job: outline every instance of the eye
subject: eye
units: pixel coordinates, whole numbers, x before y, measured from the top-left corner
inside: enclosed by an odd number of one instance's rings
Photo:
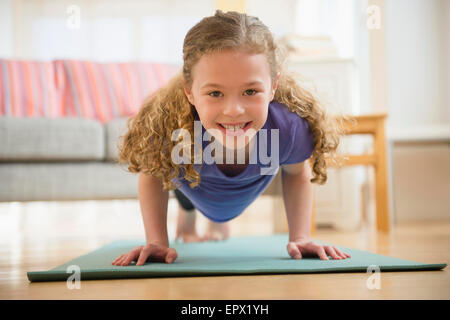
[[[214,91],[207,94],[210,96],[213,97],[220,97],[221,92],[219,91]]]
[[[252,96],[256,94],[257,92],[257,91],[253,89],[249,89],[245,91],[245,93],[249,93],[250,92],[250,94],[247,94],[251,96]]]

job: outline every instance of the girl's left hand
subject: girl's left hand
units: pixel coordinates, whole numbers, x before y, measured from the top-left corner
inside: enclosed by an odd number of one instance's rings
[[[302,239],[300,240],[290,241],[287,246],[287,250],[290,256],[295,259],[301,259],[302,257],[313,256],[318,256],[322,260],[329,260],[327,256],[328,255],[337,260],[343,259],[350,258],[350,255],[341,251],[334,246],[317,244],[308,239]]]

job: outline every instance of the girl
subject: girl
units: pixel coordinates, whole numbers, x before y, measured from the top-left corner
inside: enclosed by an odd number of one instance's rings
[[[289,229],[288,254],[297,260],[305,256],[317,256],[321,259],[347,259],[349,255],[332,246],[323,246],[310,241],[310,229],[312,206],[312,183],[324,184],[327,180],[325,154],[332,156],[337,148],[342,132],[336,121],[326,115],[323,109],[311,94],[300,87],[292,76],[283,70],[279,53],[270,31],[258,18],[235,12],[224,12],[217,10],[214,16],[204,18],[187,33],[183,47],[184,62],[182,72],[148,99],[135,117],[128,120],[128,130],[120,147],[119,162],[128,164],[128,170],[135,173],[139,172],[138,193],[145,228],[146,244],[120,256],[111,263],[117,266],[127,266],[134,260],[138,266],[150,261],[171,263],[177,259],[177,250],[168,247],[167,218],[168,191],[178,188],[176,194],[181,204],[187,199],[185,208],[195,208],[214,222],[209,230],[221,232],[227,238],[228,230],[223,224],[237,216],[260,195],[273,179],[281,164],[283,192]],[[199,240],[192,228],[192,217],[186,213],[178,227],[178,234],[192,235],[195,241]],[[199,163],[198,140],[199,133],[203,159]],[[180,132],[184,132],[181,152],[178,138]],[[207,150],[215,160],[211,163]],[[214,146],[208,143],[209,139],[214,139]]]

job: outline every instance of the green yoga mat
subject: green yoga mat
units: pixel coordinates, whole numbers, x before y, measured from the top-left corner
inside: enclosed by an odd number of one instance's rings
[[[28,272],[28,279],[33,282],[44,281],[66,281],[75,271],[68,267],[75,266],[80,269],[80,280],[165,277],[184,276],[240,275],[259,274],[280,274],[342,272],[367,272],[369,266],[377,266],[382,271],[439,270],[445,268],[448,264],[427,264],[390,257],[359,250],[337,246],[340,250],[350,254],[351,258],[339,260],[321,260],[317,257],[305,257],[299,260],[290,258],[286,249],[288,238],[287,234],[278,234],[270,236],[258,236],[234,237],[221,242],[181,243],[171,242],[170,246],[176,249],[178,254],[178,259],[172,264],[149,262],[142,266],[136,266],[134,261],[130,266],[115,266],[111,264],[117,257],[144,243],[143,241],[128,240],[112,242],[92,252],[74,259],[51,270]],[[320,244],[329,244],[318,240],[312,240]]]

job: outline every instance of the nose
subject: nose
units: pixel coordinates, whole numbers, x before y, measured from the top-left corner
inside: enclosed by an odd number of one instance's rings
[[[236,118],[243,114],[245,111],[245,109],[239,101],[230,101],[226,106],[223,111],[223,114],[230,117],[231,118]]]

